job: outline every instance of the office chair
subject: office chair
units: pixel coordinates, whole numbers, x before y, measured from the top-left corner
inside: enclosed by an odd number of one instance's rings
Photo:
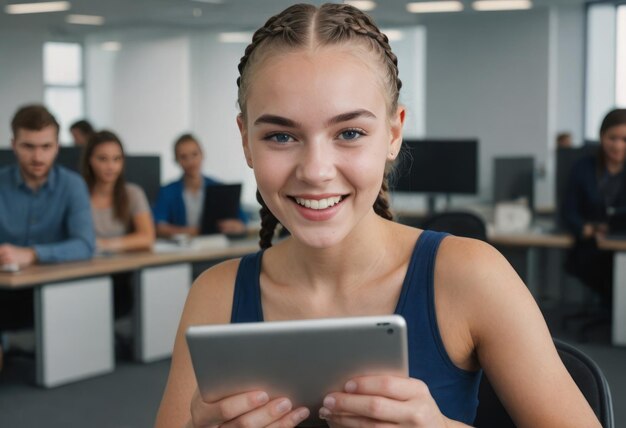
[[[487,233],[485,223],[480,217],[470,212],[454,211],[436,213],[431,215],[424,220],[420,226],[424,229],[450,233],[457,236],[479,239],[483,241],[487,241]]]
[[[554,339],[555,346],[566,368],[585,397],[604,428],[614,428],[614,419],[611,393],[606,379],[601,370],[591,358],[576,348],[558,339]],[[501,428],[516,427],[489,383],[487,377],[483,376],[479,391],[479,404],[474,426],[479,428],[484,427],[496,427]]]

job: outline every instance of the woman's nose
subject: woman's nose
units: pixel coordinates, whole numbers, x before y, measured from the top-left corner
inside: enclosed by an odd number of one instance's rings
[[[312,184],[316,184],[331,180],[336,177],[336,172],[335,161],[332,149],[322,142],[314,142],[304,146],[296,172],[296,178],[302,181]]]

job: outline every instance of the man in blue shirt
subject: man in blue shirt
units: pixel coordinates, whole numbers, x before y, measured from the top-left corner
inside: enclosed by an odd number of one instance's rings
[[[12,147],[17,160],[16,164],[0,169],[0,267],[6,270],[24,267],[36,263],[52,263],[90,259],[95,249],[95,237],[88,191],[82,178],[77,174],[54,164],[59,145],[58,140],[59,125],[55,119],[43,106],[31,105],[18,109],[11,123],[13,135]],[[31,289],[25,290],[3,290],[0,294],[0,330],[27,327],[32,325],[33,302]]]

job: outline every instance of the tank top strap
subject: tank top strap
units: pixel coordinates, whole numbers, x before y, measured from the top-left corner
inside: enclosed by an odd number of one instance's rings
[[[263,320],[263,313],[261,304],[260,281],[261,266],[263,250],[256,253],[245,255],[241,260],[238,269],[235,284],[231,317],[231,323],[259,322]]]
[[[473,423],[476,414],[478,389],[482,371],[467,371],[456,366],[450,358],[443,343],[437,322],[434,293],[434,276],[436,256],[441,243],[448,234],[426,230],[421,233],[413,251],[396,310],[396,314],[402,315],[406,319],[407,326],[409,353],[409,372],[411,377],[422,380],[427,384],[432,395],[440,409],[445,415],[455,420],[469,424]]]
[[[437,251],[442,240],[449,235],[448,233],[424,230],[420,235],[413,250],[405,278],[402,287],[395,313],[402,314],[406,310],[412,310],[406,307],[408,299],[412,307],[417,302],[428,303],[427,295],[434,284],[434,268]]]

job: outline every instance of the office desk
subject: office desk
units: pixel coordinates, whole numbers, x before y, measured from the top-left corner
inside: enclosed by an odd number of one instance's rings
[[[598,241],[598,248],[614,252],[613,302],[612,327],[612,344],[616,346],[626,346],[626,239],[603,239]],[[540,232],[530,232],[522,234],[504,234],[493,231],[489,235],[489,239],[492,244],[508,246],[568,249],[574,245],[574,239],[571,235]]]
[[[217,261],[258,251],[258,244],[254,241],[233,242],[228,247],[196,250],[185,249],[164,253],[142,252],[122,254],[109,257],[96,258],[90,261],[31,266],[17,273],[0,273],[0,287],[5,289],[34,288],[36,377],[37,385],[52,387],[88,377],[109,372],[114,369],[114,344],[112,290],[111,273],[132,272],[134,277],[135,307],[133,324],[135,340],[135,359],[145,362],[167,357],[171,354],[176,330],[191,281],[191,263],[203,261]]]

